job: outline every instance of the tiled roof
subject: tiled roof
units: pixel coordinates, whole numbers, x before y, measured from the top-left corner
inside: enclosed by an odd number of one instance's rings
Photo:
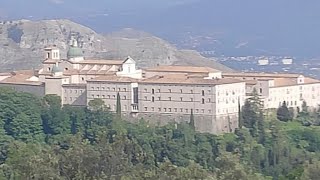
[[[86,81],[91,82],[95,82],[93,81],[100,82],[125,82],[129,83],[134,82],[138,82],[138,80],[136,79],[131,78],[127,77],[121,77],[114,75],[101,75],[103,76],[99,76],[95,78],[88,80]]]
[[[249,77],[266,78],[296,78],[300,76],[300,74],[293,74],[277,73],[223,73],[222,76],[225,77]]]
[[[140,81],[139,83],[158,84],[188,84],[195,85],[193,84],[204,85],[213,85],[228,84],[244,82],[240,80],[228,78],[220,79],[204,79],[200,77],[191,77],[187,75],[183,74],[173,74],[169,75],[161,76],[156,76],[146,79]]]
[[[222,72],[218,70],[208,67],[203,67],[185,66],[157,66],[157,67],[146,69],[144,70],[147,71],[164,72],[170,72],[193,73],[209,73]]]
[[[280,87],[289,86],[298,85],[298,80],[295,78],[275,78],[274,80],[274,84],[275,86],[273,87]],[[304,78],[304,83],[300,84],[302,85],[305,84],[309,84],[320,83],[320,81],[319,80],[307,77]]]
[[[297,79],[295,78],[275,78],[274,81],[274,87],[288,86],[297,85],[298,83],[297,84]]]
[[[0,83],[11,84],[20,84],[37,85],[42,85],[43,83],[39,81],[29,81],[28,79],[32,77],[34,75],[29,73],[31,72],[25,71],[24,72],[27,72],[24,74],[22,70],[17,72],[16,70],[15,74],[12,74],[12,76],[5,79],[0,82]]]
[[[92,64],[107,65],[122,65],[124,61],[125,60],[85,60],[81,61],[74,64]]]
[[[55,64],[57,62],[62,62],[60,60],[48,59],[47,59],[43,61],[43,64]]]

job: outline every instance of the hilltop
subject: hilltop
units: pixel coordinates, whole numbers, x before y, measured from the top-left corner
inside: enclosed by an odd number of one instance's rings
[[[0,67],[2,71],[16,69],[37,68],[43,59],[43,48],[54,44],[61,49],[61,56],[66,58],[66,50],[67,52],[70,37],[73,36],[77,38],[80,45],[84,51],[86,57],[95,58],[118,59],[123,59],[128,56],[134,57],[140,67],[146,67],[155,66],[159,64],[168,65],[184,65],[207,66],[226,71],[231,71],[231,69],[218,63],[213,60],[205,58],[195,51],[187,50],[179,50],[174,46],[163,40],[150,34],[127,28],[120,31],[108,34],[99,34],[87,27],[68,20],[46,20],[38,21],[20,20],[18,21],[9,21],[0,23],[0,44],[2,47],[0,50]]]

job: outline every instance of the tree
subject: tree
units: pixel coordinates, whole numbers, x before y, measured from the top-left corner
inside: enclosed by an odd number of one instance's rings
[[[66,113],[66,112],[62,110],[61,98],[59,96],[55,95],[46,95],[43,99],[43,103],[44,105],[41,116],[44,132],[45,134],[50,135],[56,135],[60,134],[61,135],[70,133],[71,125],[70,118]]]
[[[189,124],[191,127],[191,128],[195,129],[195,122],[194,118],[193,109],[191,109],[190,120]]]
[[[248,101],[251,102],[251,103],[253,106],[254,111],[257,112],[262,111],[263,107],[263,103],[255,87],[252,92],[251,97],[248,98]]]
[[[254,137],[256,137],[257,129],[257,123],[258,115],[255,111],[253,106],[255,106],[248,100],[246,100],[244,106],[242,108],[242,113],[241,113],[243,121],[243,125],[250,130],[250,134]]]
[[[117,94],[116,108],[116,112],[117,118],[121,119],[121,112],[122,114],[121,107],[121,100],[119,92]]]
[[[258,134],[259,138],[258,139],[258,143],[263,144],[264,146],[266,139],[266,134],[265,130],[264,121],[263,113],[261,112],[259,112],[257,123],[258,129]]]
[[[105,102],[101,99],[92,99],[94,100],[90,100],[88,104],[89,105],[89,109],[95,111],[97,111],[105,109]]]
[[[244,125],[243,119],[241,111],[241,108],[240,99],[238,99],[238,123],[239,127],[237,128],[241,129]]]
[[[281,121],[286,122],[291,121],[293,117],[292,116],[292,115],[287,106],[285,101],[284,101],[281,106],[277,109],[277,119]]]

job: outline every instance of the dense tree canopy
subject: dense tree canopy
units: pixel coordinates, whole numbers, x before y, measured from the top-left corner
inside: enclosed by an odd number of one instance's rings
[[[246,102],[242,109],[241,118],[244,122],[242,128],[237,129],[235,134],[216,135],[197,133],[194,129],[194,124],[197,120],[191,111],[189,123],[171,124],[161,127],[150,124],[142,120],[136,124],[131,124],[122,120],[115,114],[110,113],[100,100],[91,101],[88,108],[61,106],[61,101],[59,97],[51,95],[41,98],[35,97],[29,94],[16,92],[9,89],[0,89],[0,179],[121,179],[158,179],[169,180],[202,179],[225,180],[304,179],[317,179],[320,159],[320,129],[316,122],[318,110],[313,112],[302,112],[303,119],[310,120],[311,125],[306,127],[300,119],[286,122],[279,121],[276,112],[264,112],[261,106],[259,97],[255,96]]]

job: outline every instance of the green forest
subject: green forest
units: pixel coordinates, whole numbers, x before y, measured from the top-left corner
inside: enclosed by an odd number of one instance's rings
[[[16,92],[8,88],[0,88],[0,149],[0,180],[32,179],[39,180],[104,180],[137,180],[141,179],[152,180],[185,180],[189,179],[220,180],[320,180],[320,110],[309,111],[307,104],[303,104],[302,108],[295,111],[287,107],[285,102],[276,110],[264,111],[259,96],[255,94],[245,102],[239,115],[239,127],[235,133],[221,135],[203,134],[195,132],[194,124],[197,120],[191,112],[189,119],[183,124],[170,124],[161,127],[147,123],[142,119],[135,125],[122,120],[119,97],[117,103],[117,112],[113,114],[108,111],[102,100],[97,99],[90,102],[87,108],[81,107],[61,106],[61,101],[58,96],[50,95],[40,98],[27,93]]]

